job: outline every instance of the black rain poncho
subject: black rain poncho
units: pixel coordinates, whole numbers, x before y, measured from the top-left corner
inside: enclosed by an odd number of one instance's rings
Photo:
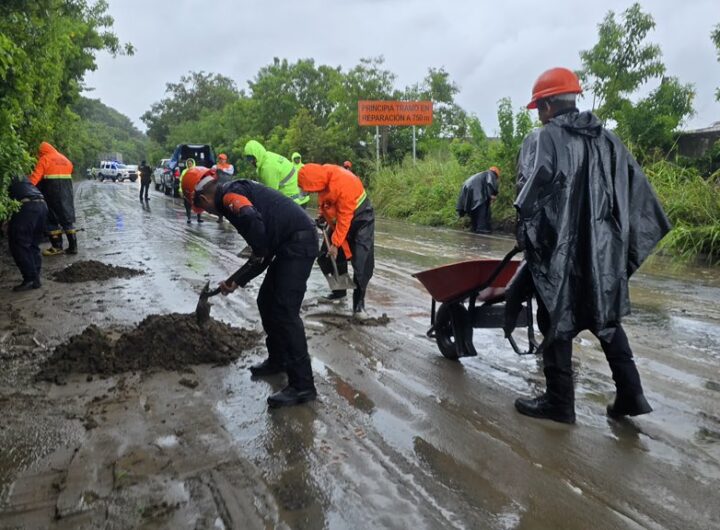
[[[518,184],[522,187],[515,203],[518,214],[518,243],[524,250],[536,292],[548,310],[551,323],[545,340],[570,339],[582,330],[587,329],[612,336],[614,324],[630,312],[628,280],[670,229],[670,224],[647,178],[628,150],[614,134],[606,130],[592,113],[574,111],[557,116],[541,129],[530,134],[523,143],[519,160]]]
[[[498,180],[494,172],[488,170],[471,176],[464,183],[457,201],[456,210],[459,216],[469,215],[473,211],[489,200],[493,196],[498,194]]]

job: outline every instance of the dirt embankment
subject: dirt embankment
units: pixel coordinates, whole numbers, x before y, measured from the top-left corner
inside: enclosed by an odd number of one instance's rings
[[[62,383],[68,373],[84,373],[105,375],[158,368],[169,370],[179,370],[195,364],[229,364],[257,344],[260,334],[255,331],[236,328],[213,319],[201,328],[197,323],[194,314],[183,314],[174,313],[166,315],[150,315],[135,328],[119,334],[90,325],[82,332],[56,347],[37,376],[38,380]]]
[[[73,283],[91,281],[102,281],[114,278],[127,278],[139,275],[144,274],[144,271],[120,266],[109,265],[95,260],[88,260],[86,261],[78,261],[59,271],[53,275],[53,280],[64,283]]]

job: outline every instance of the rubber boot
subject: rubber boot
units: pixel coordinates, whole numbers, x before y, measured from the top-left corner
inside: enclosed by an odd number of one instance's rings
[[[365,290],[363,289],[357,288],[353,290],[353,313],[359,313],[365,310],[364,305]]]
[[[52,256],[62,254],[63,249],[62,234],[58,234],[56,235],[50,235],[49,237],[51,245],[50,247],[42,251],[42,256]]]
[[[68,241],[68,247],[65,253],[73,255],[78,253],[77,241],[77,237],[76,233],[68,233],[66,234]]]
[[[616,419],[625,416],[635,416],[649,413],[653,411],[643,394],[632,396],[624,396],[617,394],[613,404],[607,405],[607,413],[609,417]]]
[[[299,390],[291,386],[287,386],[286,388],[268,397],[267,401],[270,408],[276,408],[288,406],[293,406],[315,400],[317,397],[317,392],[314,386],[307,389]]]

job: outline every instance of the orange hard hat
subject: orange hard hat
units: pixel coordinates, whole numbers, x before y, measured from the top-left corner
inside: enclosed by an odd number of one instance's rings
[[[211,169],[196,166],[186,171],[182,179],[182,194],[192,206],[194,203],[194,194],[199,183],[206,177],[215,178],[215,172]]]
[[[528,109],[536,109],[538,100],[553,96],[564,94],[580,94],[582,91],[577,75],[569,69],[558,67],[547,70],[540,75],[533,86],[532,96],[532,100],[527,106]]]
[[[221,153],[218,155],[218,159],[222,159],[226,160],[227,159],[227,155],[223,153]]]
[[[499,168],[495,166],[492,166],[488,169],[491,171],[492,171],[499,177],[501,173]]]
[[[343,167],[348,170],[352,168],[352,162],[348,160],[347,160],[343,162]]]

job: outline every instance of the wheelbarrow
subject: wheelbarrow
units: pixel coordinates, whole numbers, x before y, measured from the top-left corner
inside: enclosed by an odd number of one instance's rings
[[[485,259],[464,261],[447,265],[413,274],[422,284],[431,296],[431,305],[430,326],[427,336],[436,340],[439,349],[444,357],[454,360],[464,357],[478,355],[473,342],[473,328],[503,328],[505,320],[505,293],[506,287],[518,269],[521,261],[511,259],[520,251],[515,248],[501,260]],[[511,333],[507,337],[514,351],[520,355],[534,354],[539,347],[534,335],[532,297],[524,301],[517,318],[516,327],[526,327],[529,347],[525,352],[519,347]]]

